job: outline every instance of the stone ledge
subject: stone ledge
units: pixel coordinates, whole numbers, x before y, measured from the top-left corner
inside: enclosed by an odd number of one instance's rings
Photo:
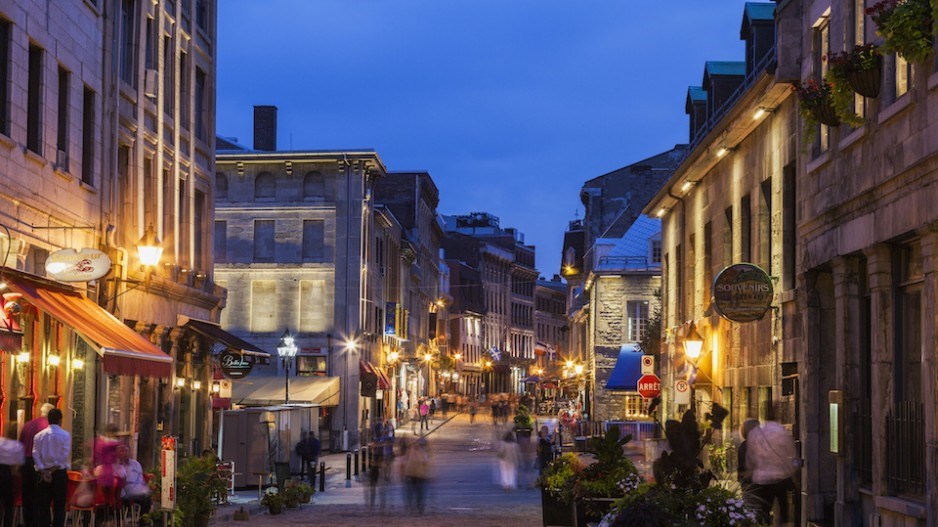
[[[810,174],[815,172],[828,163],[831,159],[831,154],[829,148],[807,164],[807,172]]]
[[[881,125],[905,109],[909,107],[912,101],[912,91],[909,91],[878,113],[878,124]]]

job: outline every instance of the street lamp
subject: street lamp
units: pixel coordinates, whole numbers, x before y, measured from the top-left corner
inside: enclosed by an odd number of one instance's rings
[[[433,356],[431,352],[428,352],[424,355],[423,359],[427,367],[427,379],[425,385],[426,391],[425,395],[429,396],[431,395],[430,390],[431,365],[431,363]]]
[[[357,341],[353,338],[349,338],[344,342],[345,356],[345,373],[344,382],[346,383],[345,392],[342,397],[343,407],[343,429],[342,444],[343,450],[348,451],[350,447],[348,431],[348,400],[350,397],[348,390],[349,376],[349,357],[351,353],[357,349]]]
[[[289,404],[289,372],[295,357],[299,349],[294,342],[294,338],[287,328],[285,329],[277,348],[278,353],[281,359],[281,362],[285,372],[285,404]]]
[[[148,291],[150,282],[150,272],[151,268],[159,263],[163,252],[163,248],[160,240],[152,224],[147,227],[144,234],[136,244],[136,246],[141,264],[145,267],[145,290]]]
[[[685,335],[683,343],[685,354],[693,369],[695,378],[696,378],[697,362],[700,356],[703,344],[703,338],[696,329],[696,324],[692,322],[688,333]],[[691,399],[690,403],[692,412],[696,412],[696,393],[691,383]]]

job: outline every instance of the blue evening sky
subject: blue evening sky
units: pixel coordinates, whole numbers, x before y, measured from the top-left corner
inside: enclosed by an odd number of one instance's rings
[[[500,217],[502,227],[517,227],[537,249],[537,267],[547,278],[558,271],[563,234],[568,222],[583,211],[577,195],[583,182],[687,141],[686,88],[700,83],[705,60],[742,60],[744,48],[739,36],[744,0],[219,0],[217,132],[252,146],[252,105],[267,104],[279,106],[279,149],[301,150],[374,148],[390,170],[427,169],[440,189],[440,213],[450,214],[485,211]]]

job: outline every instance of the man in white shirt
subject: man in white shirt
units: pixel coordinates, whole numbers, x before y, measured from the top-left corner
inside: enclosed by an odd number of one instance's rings
[[[113,467],[115,475],[123,480],[122,495],[122,501],[125,506],[129,506],[134,503],[139,504],[141,509],[141,514],[146,514],[151,506],[150,488],[145,480],[143,471],[139,462],[129,457],[129,449],[127,445],[122,444],[117,447],[117,461]]]
[[[55,408],[50,410],[47,416],[49,427],[37,433],[33,441],[33,457],[36,469],[40,476],[37,494],[38,527],[64,527],[67,487],[67,471],[70,466],[71,435],[61,428],[62,416],[61,410]],[[50,503],[53,507],[51,520],[50,518]]]

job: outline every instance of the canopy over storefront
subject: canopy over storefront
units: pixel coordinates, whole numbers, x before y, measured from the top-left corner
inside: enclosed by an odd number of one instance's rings
[[[360,358],[360,374],[365,375],[375,375],[376,377],[377,387],[382,390],[389,390],[391,387],[391,381],[383,369],[374,365],[369,361]]]
[[[192,318],[182,315],[177,316],[177,324],[182,327],[189,329],[214,341],[220,343],[233,350],[244,355],[253,356],[265,360],[270,358],[270,354],[252,344],[221,328],[219,324]]]
[[[616,364],[609,376],[605,388],[609,390],[637,391],[637,384],[639,379],[642,375],[641,370],[641,358],[643,354],[636,343],[622,344]]]
[[[234,404],[245,406],[267,406],[285,403],[285,382],[283,377],[275,376],[268,377],[253,377],[249,380],[240,380],[233,382],[231,399]],[[339,405],[340,387],[340,377],[316,377],[290,377],[290,403],[298,403],[317,404],[323,406],[335,406]]]
[[[171,376],[173,359],[142,335],[136,332],[79,292],[53,283],[29,278],[19,274],[12,276],[5,273],[10,289],[23,295],[22,299],[73,329],[94,347],[103,357],[104,371],[114,375],[136,375],[167,378]]]

